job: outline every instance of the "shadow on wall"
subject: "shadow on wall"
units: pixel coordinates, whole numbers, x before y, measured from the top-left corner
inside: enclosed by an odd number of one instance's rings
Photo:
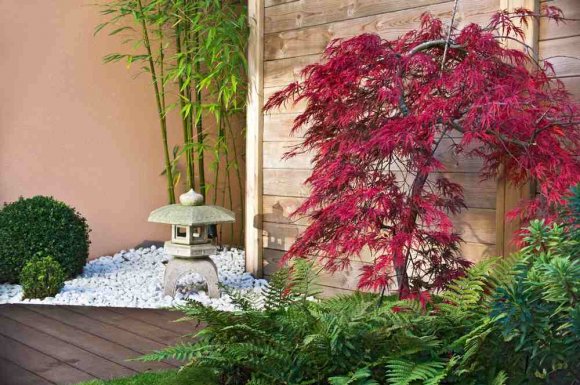
[[[256,226],[262,226],[264,237],[264,248],[285,251],[289,249],[294,242],[301,231],[300,227],[296,223],[287,213],[292,212],[279,201],[278,199],[271,207],[268,213],[262,214],[259,223],[255,223]]]

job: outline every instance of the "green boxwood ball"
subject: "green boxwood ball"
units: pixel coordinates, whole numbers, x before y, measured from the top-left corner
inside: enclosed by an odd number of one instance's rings
[[[90,230],[84,217],[73,208],[50,197],[36,196],[28,199],[21,198],[17,201],[6,205],[0,212],[0,283],[18,283],[20,273],[25,264],[37,254],[50,255],[61,265],[68,279],[81,273],[88,257],[89,246],[90,242],[88,234]]]
[[[26,263],[20,274],[20,280],[23,290],[23,298],[32,298],[43,299],[47,297],[54,297],[64,286],[65,278],[65,273],[59,263],[49,256],[44,257],[38,255]]]

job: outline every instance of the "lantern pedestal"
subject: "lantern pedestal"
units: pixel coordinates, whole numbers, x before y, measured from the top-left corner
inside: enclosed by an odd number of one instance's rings
[[[217,268],[213,261],[208,257],[190,258],[185,258],[173,257],[167,262],[164,279],[164,294],[167,295],[174,296],[177,288],[177,284],[180,278],[189,273],[197,273],[204,277],[207,285],[208,295],[211,298],[219,298],[219,293]]]

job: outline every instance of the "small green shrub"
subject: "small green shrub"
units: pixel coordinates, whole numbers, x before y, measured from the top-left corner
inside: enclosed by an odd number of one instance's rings
[[[513,343],[514,353],[526,364],[521,367],[522,377],[533,377],[544,380],[551,384],[572,384],[573,380],[580,378],[580,283],[580,260],[578,254],[571,254],[573,240],[568,238],[565,228],[556,224],[547,227],[542,221],[533,221],[528,229],[529,234],[526,239],[526,245],[521,251],[521,260],[514,269],[515,275],[513,281],[509,284],[498,288],[492,314],[496,320],[497,327],[506,343]]]
[[[81,272],[87,260],[90,242],[88,235],[90,230],[84,217],[74,209],[51,197],[37,196],[29,199],[21,198],[17,201],[6,205],[0,212],[0,283],[17,283],[21,271],[26,262],[38,253],[45,255],[50,255],[61,265],[67,278],[73,277]]]
[[[44,257],[38,256],[31,260],[25,265],[20,274],[20,282],[23,288],[23,298],[37,298],[41,299],[47,297],[52,297],[56,295],[64,285],[65,277],[65,273],[59,263],[49,256]]]

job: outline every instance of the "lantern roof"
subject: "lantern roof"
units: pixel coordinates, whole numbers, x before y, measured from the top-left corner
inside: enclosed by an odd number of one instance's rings
[[[157,209],[151,212],[147,221],[151,222],[185,226],[217,224],[222,223],[231,223],[235,222],[235,213],[222,207],[210,205],[188,206],[180,204],[172,204]]]

